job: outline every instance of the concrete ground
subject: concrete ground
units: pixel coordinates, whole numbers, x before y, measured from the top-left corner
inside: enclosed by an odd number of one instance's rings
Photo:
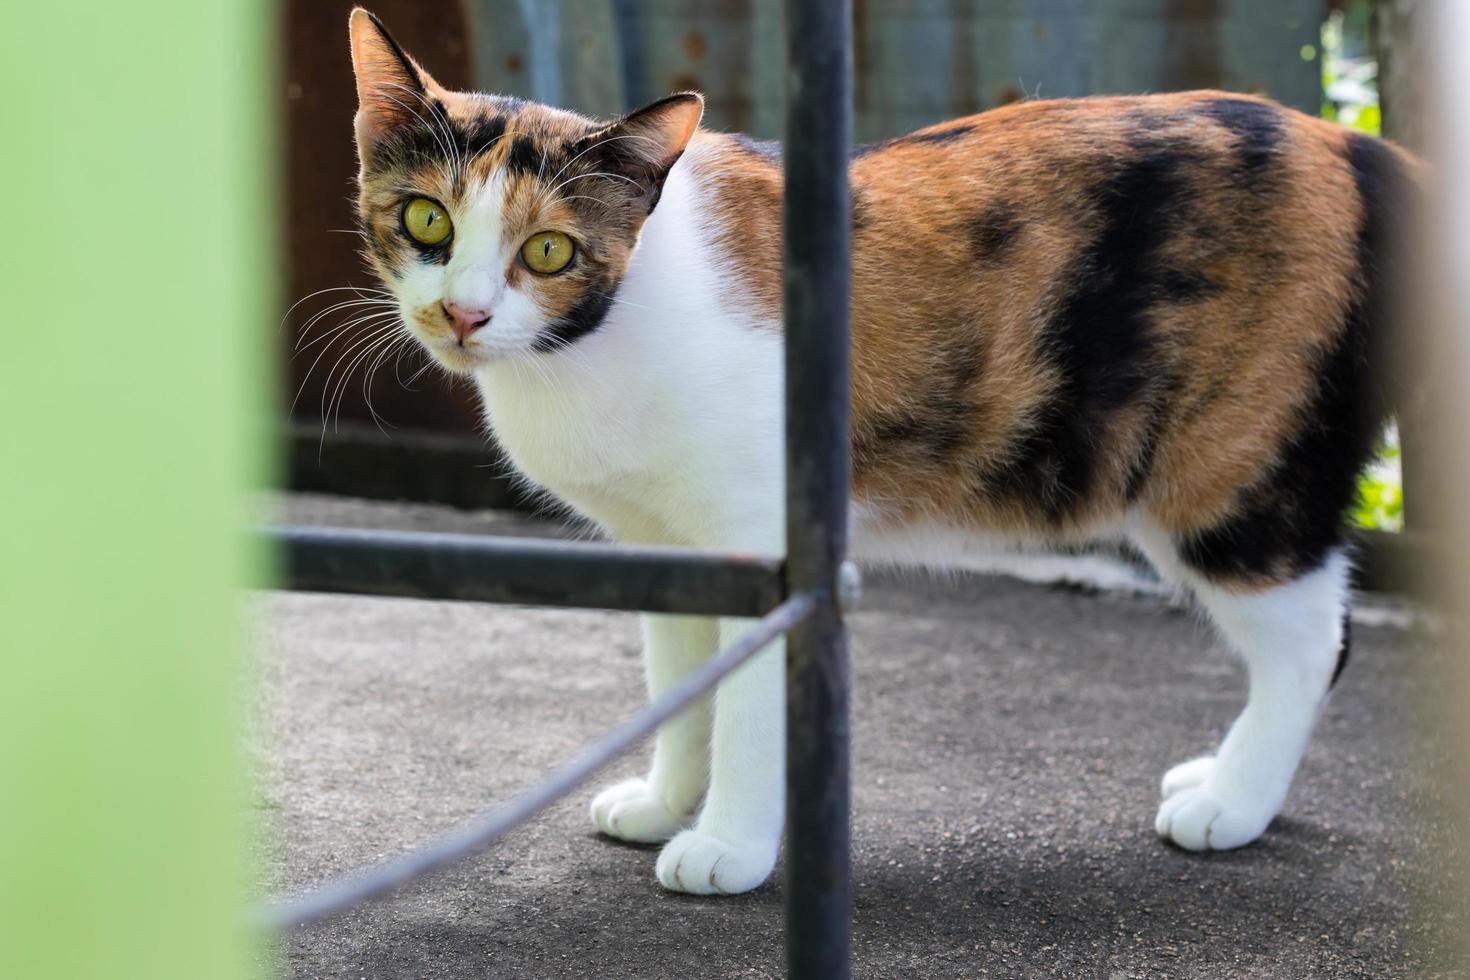
[[[1032,584],[993,575],[938,583],[923,579],[871,581],[853,628],[855,971],[859,977],[1413,977],[1450,974],[1444,871],[1462,858],[1428,769],[1445,752],[1430,716],[1444,657],[1396,612],[1358,623],[1354,659],[1328,706],[1285,811],[1261,842],[1237,852],[1200,856],[1163,846],[1150,829],[1163,770],[1214,745],[1241,704],[1243,675],[1190,615],[1152,596]],[[294,889],[395,854],[526,787],[643,704],[637,623],[632,615],[272,592],[252,604],[260,654],[261,816],[274,835],[264,857],[270,890]],[[782,975],[780,878],[748,895],[712,900],[662,892],[652,875],[655,852],[595,836],[585,810],[591,790],[563,803],[492,850],[389,898],[286,938],[278,955],[281,972],[293,977],[393,978],[778,977]],[[293,522],[544,534],[521,518],[297,496],[283,507]],[[606,781],[641,771],[642,754],[622,760]]]

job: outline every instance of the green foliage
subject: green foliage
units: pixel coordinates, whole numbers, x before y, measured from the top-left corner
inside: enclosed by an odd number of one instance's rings
[[[1381,135],[1381,114],[1377,86],[1377,67],[1370,44],[1371,4],[1364,0],[1349,0],[1324,23],[1322,34],[1322,76],[1323,92],[1322,117],[1370,135]],[[1372,529],[1398,531],[1403,526],[1403,493],[1399,462],[1400,453],[1396,430],[1390,432],[1378,458],[1361,479],[1352,516],[1356,526]]]
[[[1339,107],[1330,102],[1324,102],[1321,114],[1323,118],[1346,126],[1369,135],[1381,136],[1381,111],[1378,105],[1348,105]]]
[[[1322,117],[1371,135],[1381,135],[1381,115],[1377,85],[1377,67],[1369,42],[1369,5],[1361,0],[1353,0],[1343,10],[1334,12],[1324,24],[1322,32]]]
[[[1400,449],[1395,445],[1386,445],[1378,460],[1360,480],[1357,500],[1352,515],[1354,524],[1364,528],[1399,532],[1403,526],[1403,494],[1400,470]]]
[[[1402,488],[1397,481],[1386,479],[1373,474],[1367,474],[1362,478],[1359,488],[1359,500],[1353,512],[1353,521],[1356,526],[1375,530],[1400,531],[1403,525],[1403,495]]]

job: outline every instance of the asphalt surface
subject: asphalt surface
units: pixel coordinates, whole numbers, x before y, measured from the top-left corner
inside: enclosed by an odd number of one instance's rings
[[[1356,625],[1354,659],[1329,704],[1285,810],[1260,842],[1237,852],[1199,856],[1162,845],[1151,828],[1162,771],[1215,745],[1241,703],[1243,675],[1190,614],[1151,596],[1031,584],[1000,576],[870,580],[862,610],[851,617],[854,672],[854,957],[858,977],[1411,977],[1455,975],[1446,873],[1463,858],[1431,769],[1446,752],[1432,718],[1445,659],[1425,630],[1404,628],[1398,609]],[[644,703],[636,618],[631,615],[269,592],[253,600],[260,696],[255,719],[265,889],[291,890],[396,853],[513,795]],[[390,978],[781,977],[782,918],[780,877],[748,895],[713,900],[666,893],[653,880],[654,851],[597,837],[585,812],[591,790],[561,804],[490,851],[388,898],[285,938],[273,962],[288,977]],[[297,496],[284,504],[288,518],[300,522],[516,533],[546,533],[520,518]],[[643,754],[623,759],[604,782],[641,772]]]

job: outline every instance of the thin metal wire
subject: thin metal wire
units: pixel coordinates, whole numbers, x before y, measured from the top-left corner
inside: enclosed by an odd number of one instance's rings
[[[777,638],[807,619],[818,606],[814,596],[804,593],[789,597],[765,616],[743,636],[638,715],[614,729],[577,758],[559,768],[545,781],[493,810],[397,858],[332,879],[304,894],[265,906],[256,916],[260,928],[275,931],[303,926],[333,916],[484,849],[587,782],[592,777],[707,692]]]

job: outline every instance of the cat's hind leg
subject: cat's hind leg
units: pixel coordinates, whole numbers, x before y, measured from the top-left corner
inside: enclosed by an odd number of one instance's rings
[[[1144,550],[1166,576],[1184,580],[1224,637],[1244,659],[1250,676],[1247,704],[1214,754],[1175,765],[1162,779],[1163,798],[1154,823],[1159,835],[1189,850],[1222,850],[1243,846],[1260,836],[1281,807],[1345,648],[1350,565],[1342,550],[1333,551],[1320,566],[1288,582],[1267,587],[1223,586],[1195,573],[1174,558],[1144,544]]]

